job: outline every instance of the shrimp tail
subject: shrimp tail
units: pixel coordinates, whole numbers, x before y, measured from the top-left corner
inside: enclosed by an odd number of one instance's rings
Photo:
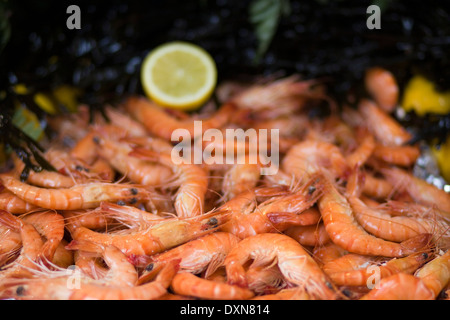
[[[431,233],[422,233],[400,243],[400,244],[406,255],[412,254],[420,250],[425,249],[426,249],[426,247],[430,245],[431,240],[433,236]]]
[[[276,229],[281,229],[281,230],[285,229],[289,226],[304,226],[316,224],[320,221],[320,213],[315,214],[313,213],[310,214],[311,211],[306,210],[306,212],[298,214],[294,213],[286,212],[272,212],[267,214],[267,217],[272,224],[278,228]]]
[[[228,284],[233,285],[235,285],[242,288],[247,288],[249,287],[246,275],[246,272],[243,266],[236,261],[231,261],[227,266],[226,271],[228,280]]]
[[[174,276],[175,276],[180,268],[180,265],[181,259],[176,259],[169,261],[161,270],[155,280],[156,281],[160,282],[167,289],[170,285]]]
[[[5,226],[16,231],[20,230],[21,226],[23,223],[21,220],[7,211],[5,210],[0,210],[0,224]]]
[[[102,253],[104,250],[104,246],[98,243],[92,241],[84,240],[72,240],[69,244],[64,247],[68,250],[79,250],[92,253]]]
[[[359,166],[356,166],[353,171],[350,175],[348,179],[346,188],[347,194],[358,197],[362,194],[366,179],[366,177],[365,173],[361,170]]]
[[[41,252],[38,258],[38,261],[41,261],[45,265],[50,266],[49,262],[51,262],[52,261],[60,241],[56,239],[48,239],[43,245]]]

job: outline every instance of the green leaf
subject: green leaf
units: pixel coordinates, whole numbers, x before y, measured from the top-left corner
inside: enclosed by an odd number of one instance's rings
[[[24,132],[24,133],[35,141],[39,141],[43,138],[44,132],[43,128],[42,128],[38,118],[33,112],[26,108],[22,106],[17,106],[12,119],[12,123],[18,128]]]
[[[281,16],[286,16],[290,14],[290,5],[289,0],[254,0],[250,3],[249,10],[249,19],[253,26],[255,34],[258,40],[258,45],[255,56],[254,62],[257,64],[265,54],[276,32],[279,22]]]

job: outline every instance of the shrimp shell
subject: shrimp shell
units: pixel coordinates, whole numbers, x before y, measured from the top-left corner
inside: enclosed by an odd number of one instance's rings
[[[12,176],[7,174],[1,174],[0,179],[5,187],[23,200],[33,205],[48,209],[63,210],[70,210],[94,208],[98,206],[102,201],[117,201],[121,200],[127,202],[131,201],[134,202],[148,198],[149,194],[147,190],[135,185],[103,183],[92,183],[77,185],[71,188],[55,189],[48,189],[36,187],[21,182]]]
[[[410,254],[423,247],[429,242],[430,234],[419,235],[402,243],[398,243],[386,241],[369,234],[359,225],[354,216],[350,205],[345,197],[339,193],[333,183],[329,181],[326,186],[324,193],[318,201],[319,210],[320,210],[326,230],[333,242],[350,252],[365,255],[376,255],[390,257],[400,257]]]
[[[269,233],[264,233],[243,239],[233,248],[226,258],[224,263],[226,268],[228,284],[236,284],[244,288],[248,286],[243,265],[250,260],[254,260],[253,266],[266,265],[275,262],[278,266],[286,281],[293,285],[305,288],[311,296],[323,299],[335,299],[336,293],[331,290],[332,285],[328,278],[312,258],[297,241],[283,234]]]

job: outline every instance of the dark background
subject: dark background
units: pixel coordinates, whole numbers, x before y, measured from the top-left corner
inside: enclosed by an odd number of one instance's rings
[[[157,45],[172,40],[185,40],[199,44],[212,54],[218,66],[220,79],[236,77],[240,74],[266,74],[283,71],[287,74],[297,72],[308,78],[324,75],[335,77],[337,86],[348,87],[347,79],[360,78],[363,70],[371,65],[379,64],[396,70],[400,81],[409,76],[414,67],[430,74],[441,88],[449,89],[450,16],[449,1],[321,1],[317,0],[291,1],[291,13],[280,20],[276,34],[266,54],[258,65],[253,64],[257,41],[248,16],[249,1],[228,0],[164,1],[42,1],[8,0],[4,5],[10,14],[11,37],[1,56],[1,69],[15,72],[19,80],[32,81],[38,79],[44,83],[67,82],[94,90],[112,80],[118,88],[124,74],[134,76],[144,54]],[[66,25],[68,4],[78,4],[82,14],[82,30],[67,30]],[[381,30],[368,30],[366,26],[367,8],[372,3],[381,4]],[[50,68],[46,65],[50,56],[59,56],[58,63]],[[131,91],[139,88],[134,83]]]

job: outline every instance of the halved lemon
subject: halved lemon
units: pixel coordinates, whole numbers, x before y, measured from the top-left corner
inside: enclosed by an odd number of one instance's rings
[[[217,82],[217,70],[215,62],[209,53],[199,46],[189,43],[180,41],[176,41],[161,45],[152,50],[144,59],[141,69],[141,80],[144,91],[150,99],[161,105],[172,108],[186,110],[192,110],[198,108],[208,100],[212,94]]]

